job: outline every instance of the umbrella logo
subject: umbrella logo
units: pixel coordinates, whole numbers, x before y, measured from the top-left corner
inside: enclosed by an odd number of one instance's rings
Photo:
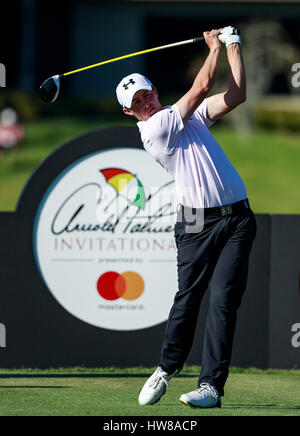
[[[110,184],[116,191],[116,196],[121,196],[125,198],[135,206],[141,209],[145,209],[145,194],[143,186],[140,180],[135,175],[130,172],[123,169],[117,168],[105,168],[107,169],[100,170],[109,185]],[[107,206],[105,210],[106,210],[112,202]]]

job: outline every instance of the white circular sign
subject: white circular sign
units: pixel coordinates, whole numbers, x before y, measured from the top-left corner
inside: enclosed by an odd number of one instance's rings
[[[135,330],[153,326],[166,320],[177,289],[176,248],[173,231],[176,220],[177,200],[173,180],[167,172],[158,165],[148,153],[141,149],[128,147],[104,149],[80,159],[58,176],[45,194],[37,212],[34,229],[34,251],[37,267],[49,290],[60,304],[75,317],[92,325],[112,330]]]

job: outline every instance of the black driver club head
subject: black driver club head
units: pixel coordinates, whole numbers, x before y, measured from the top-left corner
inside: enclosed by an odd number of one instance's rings
[[[56,75],[49,78],[43,82],[39,89],[39,93],[42,100],[47,103],[51,103],[55,101],[57,99],[60,89],[60,83],[61,75]]]

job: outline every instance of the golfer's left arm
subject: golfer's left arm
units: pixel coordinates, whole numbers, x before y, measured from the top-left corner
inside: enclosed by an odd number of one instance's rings
[[[207,114],[210,120],[214,121],[226,114],[242,103],[246,101],[246,79],[245,68],[240,43],[232,43],[227,48],[227,56],[229,65],[228,88],[225,92],[211,96],[207,98]]]

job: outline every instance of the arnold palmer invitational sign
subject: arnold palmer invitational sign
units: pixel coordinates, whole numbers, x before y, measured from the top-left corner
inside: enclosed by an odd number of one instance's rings
[[[33,236],[33,248],[36,265],[45,284],[60,305],[75,317],[91,325],[112,330],[135,330],[153,326],[166,321],[177,288],[176,249],[173,231],[176,219],[177,198],[173,179],[143,148],[137,137],[135,143],[126,145],[126,131],[132,131],[124,127],[123,139],[116,139],[116,146],[110,139],[111,146],[97,145],[93,137],[93,147],[88,147],[92,134],[85,135],[84,140],[87,152],[64,166],[55,176],[40,200],[34,219]],[[67,145],[71,151],[70,143],[76,143],[76,138]],[[97,134],[101,139],[101,130]],[[79,137],[81,144],[84,137]]]

